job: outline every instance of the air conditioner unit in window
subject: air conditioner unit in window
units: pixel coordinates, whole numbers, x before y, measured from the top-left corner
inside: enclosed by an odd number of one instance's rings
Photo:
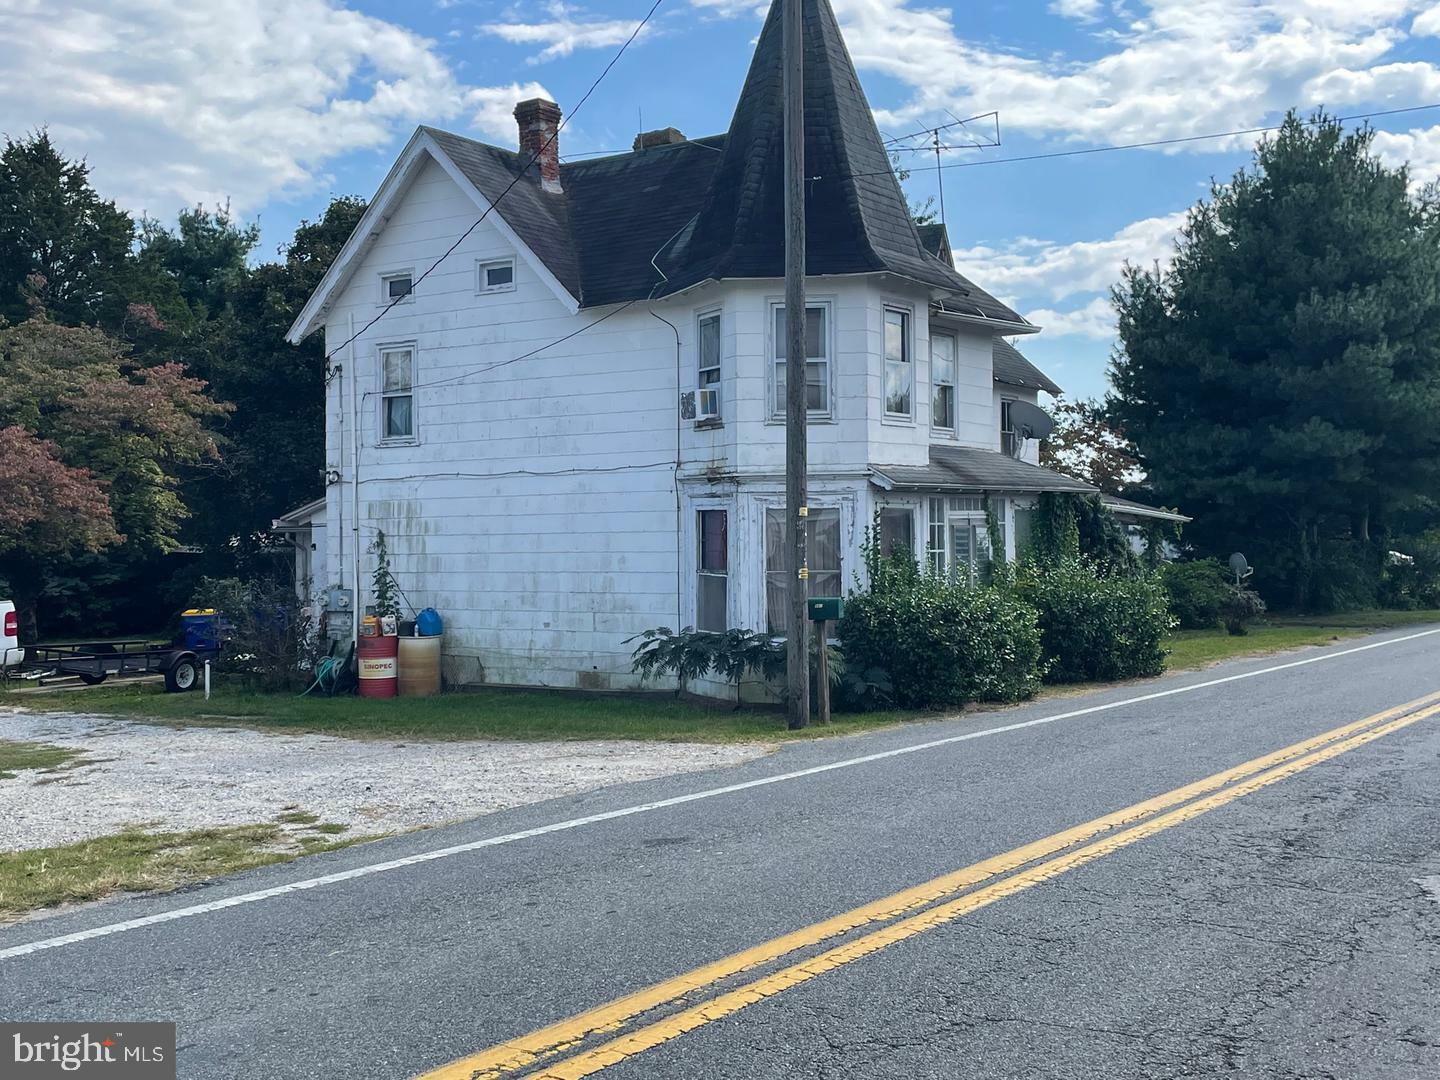
[[[716,386],[699,387],[695,393],[695,419],[699,421],[719,419],[720,413],[719,391]]]

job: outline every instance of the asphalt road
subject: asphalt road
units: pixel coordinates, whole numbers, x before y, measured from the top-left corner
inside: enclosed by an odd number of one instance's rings
[[[0,930],[0,1017],[9,1020],[175,1020],[181,1077],[403,1078],[418,1075],[708,964],[910,888],[1440,690],[1440,633],[1353,652],[1411,631],[943,722],[799,745],[739,768],[593,792],[252,873],[166,897],[122,900]],[[959,905],[953,918],[921,904],[713,981],[511,1075],[584,1075],[566,1062],[619,1036],[650,1039],[644,1052],[606,1057],[606,1078],[919,1078],[1243,1076],[1405,1080],[1440,1076],[1440,714],[1330,745],[1330,753],[1219,791],[1213,805],[1171,800],[1178,818],[1147,817],[1132,841],[1064,865],[1017,858],[1008,892],[978,907],[989,877],[929,899]],[[263,891],[350,870],[358,875],[272,895]],[[893,929],[914,912],[932,923],[906,937]],[[125,929],[119,924],[177,910],[186,916]],[[478,846],[415,863],[407,857],[467,845]],[[854,943],[867,934],[896,935],[881,948]],[[826,960],[836,945],[856,955]]]

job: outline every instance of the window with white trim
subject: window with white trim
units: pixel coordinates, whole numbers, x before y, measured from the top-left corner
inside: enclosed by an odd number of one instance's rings
[[[507,259],[477,263],[477,292],[484,293],[510,291],[515,288],[515,268],[513,259]]]
[[[955,335],[932,332],[930,342],[932,392],[932,427],[947,432],[955,431],[956,415],[955,362],[956,344]]]
[[[826,305],[807,306],[805,333],[806,357],[806,389],[807,411],[811,414],[828,414],[830,410],[830,377],[829,309]],[[784,304],[773,304],[772,328],[774,368],[774,415],[784,417],[786,410],[786,320]]]
[[[910,418],[913,414],[913,366],[910,342],[910,317],[908,312],[886,307],[884,311],[883,335],[884,353],[884,387],[886,415]]]
[[[407,303],[413,301],[413,271],[406,270],[382,274],[380,280],[381,287],[379,303],[383,305],[394,303]]]
[[[720,312],[710,312],[700,316],[698,320],[697,343],[697,385],[701,388],[713,388],[718,393],[721,376],[721,319]]]
[[[833,597],[842,595],[840,510],[836,508],[818,508],[810,506],[806,529],[808,578],[807,597]],[[790,579],[785,567],[785,510],[780,508],[767,508],[765,515],[765,565],[767,628],[771,634],[784,634],[787,623],[787,599]]]
[[[722,509],[702,509],[697,512],[698,549],[697,556],[696,630],[722,632],[728,628],[728,512]]]
[[[381,397],[381,431],[383,440],[406,440],[415,438],[415,423],[413,389],[414,345],[383,347],[380,351],[380,362],[382,378]]]

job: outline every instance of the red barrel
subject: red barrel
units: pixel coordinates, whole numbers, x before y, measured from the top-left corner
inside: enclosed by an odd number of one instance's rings
[[[365,637],[361,636],[358,641],[359,693],[360,697],[379,698],[391,698],[397,695],[398,653],[398,636]]]

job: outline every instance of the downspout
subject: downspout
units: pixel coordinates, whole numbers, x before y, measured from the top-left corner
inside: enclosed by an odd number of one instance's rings
[[[682,462],[680,396],[683,392],[682,385],[681,339],[677,327],[652,309],[649,314],[669,326],[675,337],[675,371],[676,395],[672,403],[675,416],[675,462],[673,476],[676,534],[676,612],[677,628],[683,622],[684,560],[683,528],[679,474]]]
[[[349,314],[350,338],[348,362],[351,370],[350,389],[352,421],[351,445],[352,451],[352,635],[355,648],[358,652],[361,600],[359,494],[360,477],[359,472],[361,431],[359,412],[358,377],[355,342],[354,316],[353,311]]]

